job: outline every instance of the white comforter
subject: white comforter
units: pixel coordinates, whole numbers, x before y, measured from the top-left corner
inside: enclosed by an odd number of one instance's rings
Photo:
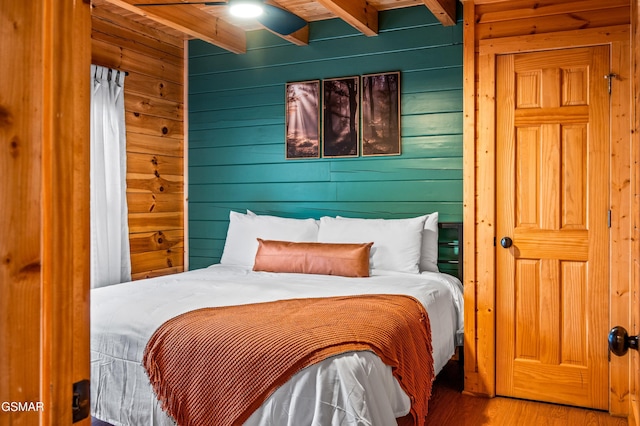
[[[92,415],[115,425],[146,426],[169,426],[175,423],[160,409],[141,362],[146,343],[156,329],[167,320],[182,313],[203,307],[233,305],[293,298],[365,294],[408,294],[420,300],[428,312],[431,324],[435,372],[439,372],[453,354],[457,337],[462,333],[462,286],[458,280],[448,275],[435,273],[403,274],[374,271],[371,278],[350,278],[320,275],[282,274],[255,272],[237,267],[214,265],[208,268],[173,275],[94,289],[91,295],[91,387]],[[286,384],[273,393],[245,424],[251,426],[295,426],[308,425],[329,426],[395,424],[395,418],[408,414],[411,403],[392,375],[390,368],[371,352],[350,352],[330,358],[299,372]]]

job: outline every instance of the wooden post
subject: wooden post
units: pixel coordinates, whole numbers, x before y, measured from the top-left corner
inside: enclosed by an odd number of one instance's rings
[[[90,7],[89,2],[41,0],[26,2],[0,0],[0,54],[4,59],[0,64],[0,178],[0,309],[2,315],[0,322],[0,402],[16,404],[0,411],[0,424],[23,425],[63,425],[72,423],[72,383],[89,377],[89,239],[89,123]],[[90,425],[90,418],[76,424]]]

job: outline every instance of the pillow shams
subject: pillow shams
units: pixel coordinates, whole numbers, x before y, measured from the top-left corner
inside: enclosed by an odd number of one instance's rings
[[[419,265],[419,271],[439,272],[438,265],[438,256],[439,252],[438,241],[439,235],[438,228],[439,212],[434,212],[423,216],[425,219],[424,227],[422,233],[422,240],[421,253]],[[337,216],[338,219],[353,220],[363,220],[361,219],[346,218],[341,216]]]
[[[406,219],[356,219],[321,217],[320,222],[320,227],[318,235],[318,242],[337,243],[361,243],[373,241],[370,257],[370,267],[374,269],[380,269],[392,271],[412,273],[419,273],[419,266],[422,242],[422,231],[424,227],[426,216]]]
[[[369,277],[369,260],[370,250],[373,243],[353,244],[277,241],[265,240],[258,238],[258,248],[253,269],[255,271],[314,274],[335,275],[350,277]]]
[[[294,219],[271,216],[249,215],[231,211],[229,227],[220,263],[228,265],[238,265],[252,268],[258,247],[257,238],[298,242],[317,242],[318,228],[315,219]]]
[[[263,215],[259,215],[252,211],[248,209],[246,209],[246,214],[249,216],[254,216],[271,217],[276,217],[278,216]],[[319,225],[319,220],[315,219],[314,220],[316,223],[318,227]]]
[[[426,215],[426,218],[424,228],[422,232],[422,244],[420,262],[419,266],[420,272],[426,271],[433,272],[439,272],[437,263],[438,261],[438,240],[439,236],[438,229],[438,219],[439,213],[436,212]]]

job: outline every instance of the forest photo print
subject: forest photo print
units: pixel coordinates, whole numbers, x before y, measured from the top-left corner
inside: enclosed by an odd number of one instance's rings
[[[401,155],[400,138],[400,100],[399,96],[400,78],[400,72],[366,75],[362,77],[362,156],[383,155]]]
[[[319,158],[320,154],[319,131],[319,121],[320,81],[317,80],[303,82],[287,83],[286,88],[286,159],[309,158]]]
[[[359,150],[358,128],[359,116],[358,106],[359,102],[359,76],[340,78],[323,80],[323,157],[353,157],[358,156]]]
[[[374,74],[286,83],[286,114],[285,130],[286,136],[286,159],[342,158],[347,157],[401,155],[400,71]]]

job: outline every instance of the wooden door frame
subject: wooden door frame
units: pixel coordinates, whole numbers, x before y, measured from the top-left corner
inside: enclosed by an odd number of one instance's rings
[[[632,145],[632,160],[634,165],[632,175],[633,194],[632,213],[633,234],[632,239],[633,243],[632,250],[632,299],[631,303],[633,328],[629,330],[630,334],[636,335],[640,334],[640,169],[640,43],[640,0],[631,0],[631,12],[632,74],[633,78],[632,85],[632,116],[633,124]],[[632,351],[631,356],[631,371],[636,373],[630,377],[631,386],[629,424],[640,426],[640,353]]]
[[[621,26],[512,37],[479,41],[479,52],[473,52],[473,29],[471,29],[473,8],[465,16],[465,43],[470,43],[465,53],[465,87],[476,87],[477,94],[465,93],[465,142],[464,147],[465,209],[464,220],[467,225],[465,230],[465,389],[467,393],[495,396],[495,228],[496,222],[495,189],[495,118],[496,112],[495,97],[496,55],[600,45],[610,45],[612,71],[619,76],[612,86],[611,103],[611,175],[610,286],[610,324],[630,325],[630,314],[631,203],[630,106],[631,79],[630,60],[630,31],[628,26]],[[629,411],[629,357],[613,359],[610,365],[610,413],[617,415],[627,415]],[[476,85],[470,86],[471,74],[478,77]]]
[[[39,0],[24,2],[0,0],[4,27],[0,47],[4,57],[3,78],[0,82],[0,196],[2,200],[0,211],[0,308],[5,321],[0,326],[0,403],[0,424],[23,425],[71,425],[73,383],[89,377],[89,154],[91,19],[90,0],[67,1]],[[90,425],[88,417],[76,425]]]

